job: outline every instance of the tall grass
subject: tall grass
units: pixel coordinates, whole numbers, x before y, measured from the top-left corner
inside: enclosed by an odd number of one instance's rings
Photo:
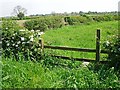
[[[120,83],[119,81],[120,79],[114,70],[114,68],[109,68],[111,69],[106,68],[104,65],[100,65],[96,68],[94,64],[91,63],[88,67],[79,66],[78,64],[78,67],[69,67],[73,64],[72,63],[66,67],[60,66],[55,65],[55,66],[51,68],[50,66],[52,65],[49,61],[50,59],[55,60],[55,58],[53,59],[49,57],[44,61],[44,63],[35,61],[33,62],[29,60],[29,61],[22,60],[18,61],[16,61],[12,58],[4,58],[4,56],[1,63],[2,65],[2,88],[120,88]],[[45,61],[46,62],[48,63],[45,64]]]

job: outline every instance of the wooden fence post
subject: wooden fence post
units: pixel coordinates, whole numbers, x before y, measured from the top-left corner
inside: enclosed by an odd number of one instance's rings
[[[41,39],[41,47],[42,51],[44,48],[44,41],[45,40]]]
[[[40,41],[39,39],[39,42],[41,46],[41,52],[45,51],[43,50],[44,48],[44,42],[42,38]]]
[[[96,61],[99,62],[100,60],[100,29],[97,29],[97,30],[96,43]]]

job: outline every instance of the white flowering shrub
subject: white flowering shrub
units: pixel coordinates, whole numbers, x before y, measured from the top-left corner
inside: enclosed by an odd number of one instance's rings
[[[118,35],[114,35],[110,38],[108,38],[110,39],[103,44],[104,48],[108,50],[109,54],[108,52],[108,60],[111,60],[111,62],[110,66],[113,66],[117,68],[120,68],[120,37]]]
[[[26,29],[24,30],[25,29],[20,29],[18,25],[17,25],[15,21],[8,20],[4,20],[2,23],[2,46],[4,55],[9,57],[10,55],[14,56],[18,61],[20,59],[19,54],[22,54],[23,58],[26,60],[30,58],[31,60],[36,59],[40,59],[41,53],[40,42],[39,44],[40,36],[42,34],[38,34],[41,32],[37,31],[36,32],[33,30],[30,31]]]

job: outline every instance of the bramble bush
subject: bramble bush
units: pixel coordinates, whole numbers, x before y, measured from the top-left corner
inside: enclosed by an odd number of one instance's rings
[[[23,54],[21,55],[25,57],[22,57],[23,58],[26,60],[28,60],[29,56],[31,60],[38,59],[39,59],[41,55],[40,42],[39,44],[40,40],[40,32],[38,31],[33,31],[35,30],[30,31],[26,29],[21,29],[15,21],[9,20],[3,20],[2,25],[2,46],[4,55],[8,57],[12,55],[16,60],[19,60],[21,57],[19,57],[19,54]]]
[[[108,60],[111,60],[110,66],[114,67],[119,70],[120,70],[120,37],[118,35],[114,35],[110,38],[108,38],[110,39],[103,44],[103,45],[106,50],[108,50],[109,54],[108,55]]]

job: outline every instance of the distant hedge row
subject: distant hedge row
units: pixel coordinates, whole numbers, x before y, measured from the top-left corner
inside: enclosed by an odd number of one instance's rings
[[[65,25],[77,25],[84,24],[88,24],[93,21],[98,22],[103,21],[107,21],[118,20],[118,16],[116,15],[99,15],[91,16],[84,15],[80,16],[63,16],[65,17],[61,16],[52,16],[42,17],[35,19],[29,20],[24,23],[25,28],[29,29],[27,30],[33,30],[31,29],[36,30],[44,31],[48,29],[59,28]]]
[[[64,21],[68,23],[70,25],[75,25],[84,24],[89,22],[92,21],[92,18],[85,15],[83,16],[74,16],[68,17],[64,17]]]
[[[78,25],[82,23],[85,24],[86,24],[93,21],[99,22],[102,21],[107,21],[118,20],[118,16],[116,15],[99,15],[91,16],[84,15],[80,16],[76,16],[66,17],[64,19],[66,23],[67,21],[69,25],[74,25],[78,24]]]
[[[103,21],[107,21],[118,20],[118,16],[116,15],[99,15],[97,16],[92,16],[93,20],[98,22]]]
[[[29,30],[33,30],[31,29],[36,30],[44,31],[48,29],[59,28],[63,26],[64,24],[63,19],[60,17],[43,17],[45,18],[40,18],[32,20],[26,21],[24,24],[24,26]]]

